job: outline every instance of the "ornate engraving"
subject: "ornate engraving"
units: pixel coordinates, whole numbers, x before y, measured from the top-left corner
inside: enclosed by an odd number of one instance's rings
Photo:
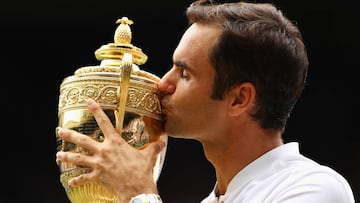
[[[86,100],[90,98],[96,100],[101,105],[111,109],[115,109],[119,101],[119,94],[120,96],[119,88],[120,82],[118,78],[118,74],[113,74],[115,77],[108,77],[107,81],[104,76],[102,79],[96,78],[91,78],[87,77],[86,79],[77,76],[73,76],[66,78],[60,88],[59,107],[59,112],[62,112],[66,110],[81,107],[86,108]],[[130,80],[130,85],[126,107],[126,111],[128,111],[152,117],[152,118],[161,119],[161,108],[159,96],[155,84],[151,84],[147,81],[143,81],[138,78]]]

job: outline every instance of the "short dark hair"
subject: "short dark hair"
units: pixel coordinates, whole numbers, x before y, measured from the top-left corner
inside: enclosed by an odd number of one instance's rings
[[[213,92],[211,96],[214,99],[222,99],[227,91],[233,87],[244,82],[250,82],[256,87],[256,109],[251,115],[253,119],[257,120],[262,128],[267,129],[279,129],[284,130],[288,118],[293,107],[300,97],[304,88],[309,64],[306,50],[301,33],[298,28],[283,15],[281,11],[272,4],[268,3],[249,3],[243,2],[216,4],[210,1],[198,0],[186,9],[186,14],[190,24],[195,23],[204,24],[220,28],[222,32],[214,46],[208,54],[210,61],[215,69],[216,73],[213,83]]]

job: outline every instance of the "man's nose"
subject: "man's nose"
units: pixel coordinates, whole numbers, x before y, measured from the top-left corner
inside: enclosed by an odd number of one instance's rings
[[[176,88],[175,84],[171,79],[171,75],[168,71],[168,73],[164,75],[158,83],[158,89],[159,89],[161,93],[166,94],[173,94]]]

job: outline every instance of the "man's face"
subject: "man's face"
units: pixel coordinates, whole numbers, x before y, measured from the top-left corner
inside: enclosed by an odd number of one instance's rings
[[[215,45],[221,31],[215,28],[197,24],[193,24],[185,32],[173,54],[173,66],[164,76],[159,83],[159,89],[166,94],[162,100],[163,111],[166,116],[165,130],[170,136],[196,139],[200,140],[205,138],[208,134],[215,133],[215,129],[220,125],[219,121],[224,113],[224,105],[222,101],[217,101],[210,98],[212,91],[212,87],[213,79],[215,75],[215,71],[209,60],[209,50]]]

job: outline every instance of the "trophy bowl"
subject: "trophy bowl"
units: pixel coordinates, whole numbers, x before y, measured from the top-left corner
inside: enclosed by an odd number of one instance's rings
[[[126,17],[123,17],[115,22],[120,23],[115,32],[114,42],[100,47],[95,53],[96,58],[102,62],[98,65],[81,67],[75,71],[73,75],[64,78],[60,86],[60,91],[58,109],[58,126],[64,128],[71,129],[87,135],[97,141],[102,142],[104,137],[94,118],[87,108],[86,101],[90,98],[95,100],[100,105],[120,134],[130,145],[138,149],[146,147],[146,144],[160,139],[166,143],[167,141],[167,136],[163,131],[163,119],[161,111],[160,98],[160,94],[157,88],[157,84],[160,78],[153,74],[142,70],[138,67],[146,62],[147,56],[138,48],[131,44],[131,33],[130,26],[133,22]],[[68,181],[72,178],[84,173],[89,173],[92,169],[84,166],[61,162],[59,162],[60,180],[70,201],[74,203],[109,203],[118,202],[118,197],[110,191],[95,182],[90,183],[75,187],[68,186]],[[79,153],[90,153],[87,149],[78,146],[62,139],[56,133],[57,151],[69,151]],[[166,152],[166,147],[158,156],[154,164],[153,173],[154,181],[156,182],[161,173]]]

